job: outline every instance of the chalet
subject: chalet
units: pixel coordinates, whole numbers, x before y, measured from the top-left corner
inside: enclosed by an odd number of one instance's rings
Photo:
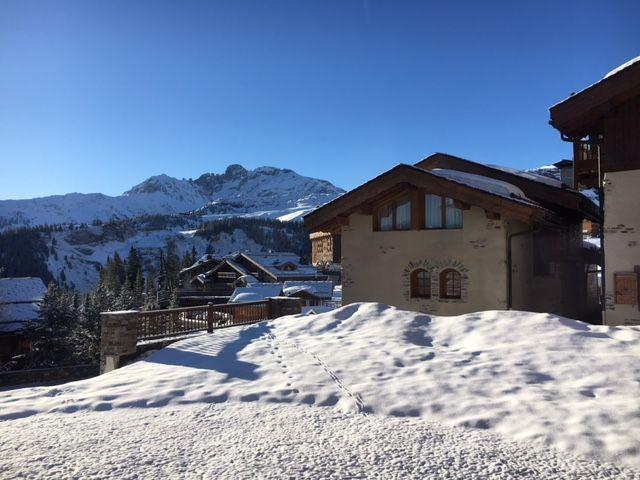
[[[0,366],[12,357],[29,351],[29,345],[24,335],[25,328],[30,324],[38,320],[39,310],[39,304],[46,292],[46,287],[40,278],[25,277],[21,278],[0,278]]]
[[[275,297],[282,296],[283,292],[283,285],[280,283],[253,283],[255,284],[250,284],[244,287],[237,287],[229,299],[229,303],[239,303],[246,302],[261,301],[271,297]]]
[[[283,294],[288,297],[293,297],[300,298],[303,306],[319,306],[332,301],[333,287],[333,282],[328,280],[326,281],[317,281],[286,281],[283,286]]]
[[[191,278],[188,285],[184,285],[179,292],[179,300],[181,305],[191,305],[207,303],[226,303],[236,287],[245,287],[250,284],[261,283],[283,283],[287,281],[326,280],[326,275],[321,274],[314,266],[303,263],[299,255],[288,252],[264,252],[256,253],[242,252],[225,256],[210,269]]]
[[[550,124],[560,132],[562,139],[573,144],[573,185],[577,188],[596,189],[602,209],[603,226],[600,230],[600,241],[604,254],[604,273],[603,277],[604,299],[603,322],[610,325],[640,324],[640,301],[638,276],[640,271],[640,212],[637,203],[640,180],[640,56],[612,71],[599,81],[550,108]]]
[[[222,256],[217,256],[210,254],[206,254],[200,258],[192,265],[179,271],[179,281],[182,286],[187,285],[197,276],[210,270],[222,262],[223,258]]]
[[[555,179],[507,168],[484,165],[446,154],[437,153],[414,165],[401,164],[308,214],[304,218],[305,226],[312,232],[323,232],[341,236],[342,290],[343,302],[378,301],[413,310],[446,315],[454,315],[490,309],[515,309],[556,313],[574,318],[593,319],[599,310],[598,298],[588,286],[597,280],[594,266],[600,262],[597,250],[584,248],[582,238],[582,219],[599,221],[599,209],[591,200]]]

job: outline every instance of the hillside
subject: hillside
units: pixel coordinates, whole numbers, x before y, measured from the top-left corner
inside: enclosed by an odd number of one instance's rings
[[[178,179],[164,175],[153,176],[120,195],[113,197],[98,193],[88,194],[75,193],[23,200],[0,200],[0,230],[49,224],[80,224],[158,214],[163,215],[193,212],[205,219],[213,219],[232,215],[237,216],[292,219],[342,194],[343,190],[326,181],[302,176],[291,170],[272,167],[264,167],[248,170],[239,165],[230,165],[223,174],[206,173],[195,180],[187,179]]]
[[[151,177],[115,198],[100,194],[71,194],[25,200],[0,200],[0,246],[5,246],[6,255],[0,252],[0,266],[8,276],[38,276],[47,281],[52,279],[85,292],[98,281],[100,267],[117,252],[123,259],[133,246],[140,252],[146,271],[153,271],[157,266],[158,252],[173,240],[180,255],[195,249],[197,255],[208,253],[226,254],[240,250],[262,251],[272,249],[293,251],[302,255],[310,253],[307,236],[298,221],[303,214],[341,195],[343,191],[326,181],[302,176],[291,170],[266,167],[248,170],[239,165],[230,165],[223,174],[207,173],[194,180],[177,179],[164,175]],[[220,228],[203,231],[207,223],[221,220],[228,221]],[[293,222],[289,226],[272,221]]]
[[[204,223],[201,217],[191,214],[175,215],[154,215],[90,225],[0,231],[0,267],[7,276],[37,276],[47,282],[51,279],[85,293],[98,282],[100,268],[117,253],[122,258],[126,258],[132,246],[136,249],[141,260],[144,271],[152,274],[157,271],[160,252],[172,241],[180,258],[194,249],[197,256],[209,253],[223,255],[239,251],[290,251],[303,256],[310,254],[310,246],[307,233],[300,222],[284,222],[262,218],[225,218]]]
[[[368,478],[374,471],[389,478],[639,478],[640,457],[636,444],[640,427],[638,415],[640,335],[639,328],[595,326],[551,315],[509,311],[489,311],[453,317],[430,316],[373,303],[362,303],[315,316],[285,317],[251,326],[228,329],[183,340],[122,368],[95,378],[52,387],[25,388],[0,393],[0,417],[5,443],[0,448],[0,470],[55,476],[156,476],[169,471],[182,478],[229,475],[245,478],[259,469],[263,477]],[[108,455],[85,455],[97,439]],[[10,454],[16,448],[26,453],[18,458]],[[54,457],[37,453],[46,450]]]

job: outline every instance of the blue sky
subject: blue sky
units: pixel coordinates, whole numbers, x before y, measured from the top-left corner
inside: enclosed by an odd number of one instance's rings
[[[231,162],[251,168],[268,165],[294,169],[302,174],[327,179],[344,188],[351,188],[398,163],[413,163],[438,150],[478,161],[527,168],[571,157],[570,148],[548,124],[548,107],[602,77],[609,70],[640,54],[640,2],[600,1],[550,2],[426,2],[360,0],[267,2],[127,1],[5,1],[0,2],[0,198],[24,198],[79,191],[118,194],[152,175],[163,173],[181,178],[196,177],[205,172],[221,172]]]

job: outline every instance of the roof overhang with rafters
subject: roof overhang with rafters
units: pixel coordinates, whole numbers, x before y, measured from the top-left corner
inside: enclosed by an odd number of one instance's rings
[[[550,108],[550,124],[559,131],[567,140],[577,141],[591,134],[599,133],[601,126],[602,119],[615,108],[640,94],[640,62],[636,62],[571,96]]]
[[[503,170],[444,153],[436,153],[415,164],[416,167],[426,170],[432,170],[438,168],[455,170],[483,176],[512,184],[522,190],[526,196],[544,207],[557,213],[562,216],[582,217],[595,222],[600,222],[600,212],[598,206],[578,191],[564,186],[554,186]]]
[[[439,195],[447,196],[456,200],[473,205],[509,218],[531,224],[539,223],[556,226],[562,225],[562,218],[550,210],[525,199],[507,197],[491,193],[472,186],[439,176],[424,169],[404,164],[400,164],[349,192],[304,216],[304,222],[307,229],[314,231],[339,232],[343,225],[348,224],[348,217],[354,213],[372,214],[372,204],[379,198],[400,187],[418,188]]]

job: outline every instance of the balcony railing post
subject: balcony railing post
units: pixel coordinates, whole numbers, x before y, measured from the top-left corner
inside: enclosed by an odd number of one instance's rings
[[[214,314],[213,307],[213,303],[209,302],[207,305],[207,332],[209,333],[213,333],[213,318]]]

